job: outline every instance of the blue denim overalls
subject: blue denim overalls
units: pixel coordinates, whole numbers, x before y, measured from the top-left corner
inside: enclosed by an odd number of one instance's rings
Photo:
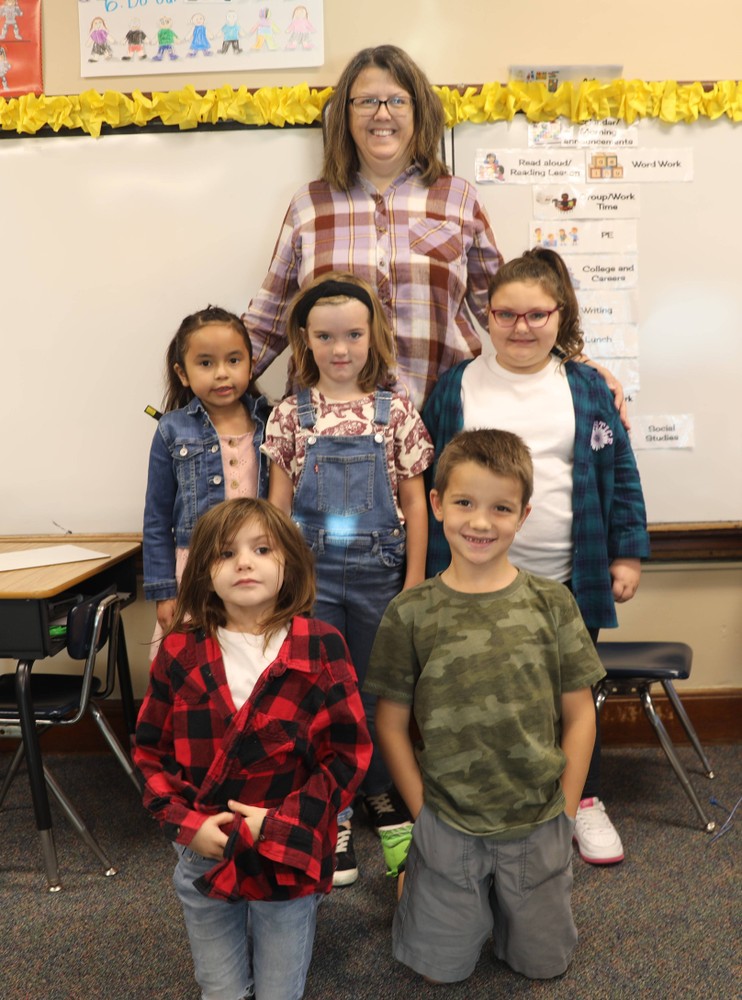
[[[362,687],[377,628],[389,601],[401,591],[404,578],[406,532],[400,522],[391,486],[383,428],[389,421],[392,393],[381,389],[374,394],[376,433],[345,436],[311,434],[308,439],[304,465],[294,494],[292,515],[315,555],[317,574],[317,596],[313,616],[334,625],[345,637],[359,681]],[[362,694],[375,752],[363,788],[365,795],[374,795],[387,790],[392,784],[377,748],[373,723],[375,696]],[[313,430],[316,420],[309,389],[302,389],[297,396],[299,422],[303,429]]]

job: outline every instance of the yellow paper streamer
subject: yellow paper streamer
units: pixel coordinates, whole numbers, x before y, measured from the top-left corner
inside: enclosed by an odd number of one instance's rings
[[[69,96],[25,95],[19,98],[0,99],[0,130],[32,135],[49,126],[55,132],[80,129],[93,136],[99,136],[103,127],[143,126],[154,121],[179,129],[193,129],[204,123],[233,122],[256,126],[310,125],[319,123],[323,106],[332,94],[332,88],[317,90],[301,84],[289,87],[267,87],[254,90],[225,86],[199,93],[191,84],[179,91],[157,92],[147,96],[136,90],[130,95],[114,91],[99,92],[92,90]],[[709,85],[671,81],[614,80],[610,82],[586,81],[576,85],[564,83],[551,94],[543,83],[489,83],[461,91],[445,87],[433,87],[441,99],[448,128],[465,122],[478,123],[511,120],[517,114],[524,114],[530,122],[547,121],[562,117],[576,123],[613,117],[631,124],[639,118],[657,118],[666,123],[691,123],[703,118],[714,120],[724,116],[735,122],[742,121],[742,81],[719,81]]]

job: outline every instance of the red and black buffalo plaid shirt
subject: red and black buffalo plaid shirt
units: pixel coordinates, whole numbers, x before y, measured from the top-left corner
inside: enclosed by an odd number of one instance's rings
[[[223,859],[196,884],[205,894],[226,899],[288,899],[331,890],[338,812],[349,805],[368,768],[372,749],[355,675],[344,639],[330,624],[296,616],[274,662],[263,673],[239,712],[232,702],[219,645],[201,631],[166,635],[152,667],[149,686],[140,712],[134,741],[133,758],[145,781],[144,804],[158,820],[169,839],[188,845],[207,815],[226,810],[229,798],[268,809],[259,841],[254,843],[244,818],[236,814]]]

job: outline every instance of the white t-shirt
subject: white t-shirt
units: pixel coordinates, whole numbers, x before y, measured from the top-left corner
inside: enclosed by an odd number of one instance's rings
[[[286,627],[273,636],[264,650],[264,636],[251,633],[230,631],[224,628],[217,628],[217,640],[221,650],[228,684],[233,701],[238,712],[249,697],[261,674],[276,658],[279,650],[288,632]]]
[[[530,448],[534,467],[534,490],[531,513],[512,545],[510,555],[513,564],[524,570],[563,582],[571,577],[572,557],[572,498],[575,422],[573,401],[564,367],[553,356],[545,368],[534,374],[517,374],[504,369],[492,353],[475,359],[465,370],[462,380],[462,400],[464,429],[495,427],[518,434]]]

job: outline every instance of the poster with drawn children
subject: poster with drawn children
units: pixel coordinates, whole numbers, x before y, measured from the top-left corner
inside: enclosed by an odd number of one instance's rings
[[[179,73],[228,72],[239,70],[318,66],[324,63],[324,17],[323,0],[308,0],[303,5],[290,0],[78,0],[81,76],[86,77]]]
[[[18,97],[30,93],[40,94],[43,90],[42,79],[40,0],[0,0],[0,98]]]

